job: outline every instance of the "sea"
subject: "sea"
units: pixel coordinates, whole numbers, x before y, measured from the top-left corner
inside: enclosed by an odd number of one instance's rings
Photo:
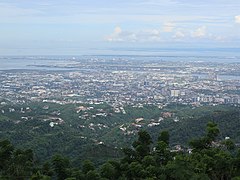
[[[64,65],[77,63],[82,60],[86,60],[95,58],[106,59],[116,59],[120,61],[122,59],[126,59],[136,61],[140,60],[149,61],[160,61],[185,62],[189,62],[222,63],[240,63],[240,56],[156,56],[134,55],[96,55],[92,56],[20,56],[6,56],[0,57],[0,71],[9,70],[62,70],[60,71],[67,70],[72,70],[74,69],[53,67],[52,65],[60,66],[64,67]],[[224,75],[219,75],[218,78],[222,80],[240,80],[240,76]],[[203,78],[208,75],[202,74],[198,77]]]

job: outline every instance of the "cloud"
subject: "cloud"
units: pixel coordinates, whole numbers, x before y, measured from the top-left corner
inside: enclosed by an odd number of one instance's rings
[[[202,26],[200,27],[191,33],[192,37],[195,38],[203,38],[207,36],[206,26]]]
[[[174,27],[171,31],[164,31],[164,29],[150,29],[130,31],[124,30],[121,27],[117,26],[111,34],[105,37],[105,40],[111,42],[171,42],[175,41],[196,42],[227,42],[228,38],[222,34],[218,33],[214,31],[210,32],[207,31],[207,27],[203,25],[203,26],[192,28],[193,30],[189,28],[183,28],[175,26]]]
[[[240,15],[236,15],[238,16],[235,16],[235,22],[240,24]]]
[[[160,35],[160,31],[156,29],[151,29],[136,31],[125,31],[120,27],[115,27],[113,33],[106,37],[106,40],[110,42],[156,42],[161,40]]]
[[[116,26],[112,34],[108,36],[107,35],[107,39],[106,37],[107,41],[112,42],[116,42],[131,41],[136,41],[136,37],[135,33],[127,31],[122,31],[121,27],[117,26],[117,28]]]
[[[185,37],[186,36],[185,33],[184,33],[181,31],[177,31],[173,36],[174,39],[181,39]]]
[[[119,27],[115,27],[114,32],[108,37],[107,38],[108,41],[122,41],[121,37],[122,31],[123,30]]]
[[[168,23],[164,23],[163,30],[165,32],[172,32],[175,27],[175,24],[170,22],[166,22]]]
[[[116,27],[114,30],[115,35],[116,34],[118,34],[122,33],[122,29],[120,27]]]

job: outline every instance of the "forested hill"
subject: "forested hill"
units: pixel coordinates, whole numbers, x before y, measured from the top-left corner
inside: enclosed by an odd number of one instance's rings
[[[50,158],[56,153],[64,155],[72,159],[75,164],[80,165],[87,158],[99,165],[109,159],[118,159],[123,157],[121,147],[130,147],[133,141],[137,140],[137,133],[141,130],[147,130],[151,136],[154,142],[156,142],[159,132],[166,130],[169,132],[170,136],[169,144],[171,148],[177,145],[184,147],[188,147],[189,140],[202,136],[206,125],[208,121],[212,121],[218,124],[220,129],[219,139],[224,139],[228,137],[238,143],[240,142],[240,111],[238,107],[230,106],[205,106],[197,107],[174,104],[170,104],[166,106],[155,106],[151,105],[143,106],[132,106],[120,107],[117,109],[105,104],[94,105],[82,104],[68,104],[62,105],[54,103],[40,103],[23,104],[20,105],[8,103],[0,105],[0,139],[7,139],[11,141],[16,148],[30,148],[34,151],[36,159],[41,162]]]
[[[77,166],[64,156],[58,155],[53,156],[50,160],[41,165],[36,162],[32,150],[25,150],[15,149],[8,140],[0,141],[0,178],[4,180],[11,179],[23,180],[27,179],[38,180],[48,180],[52,179],[63,180],[118,180],[128,180],[145,179],[152,180],[156,179],[169,180],[190,180],[194,179],[203,180],[240,180],[240,149],[237,148],[232,140],[228,139],[222,140],[218,140],[220,133],[216,123],[210,122],[207,125],[206,132],[202,137],[191,140],[189,144],[191,149],[180,149],[172,150],[169,145],[169,135],[168,131],[162,131],[159,135],[157,141],[154,146],[151,137],[147,131],[138,131],[138,139],[133,142],[132,147],[123,149],[124,155],[120,160],[109,160],[99,167],[95,167],[91,161],[85,160],[81,166]]]
[[[184,145],[188,145],[189,140],[195,137],[199,137],[203,135],[205,127],[208,121],[212,121],[218,124],[219,126],[220,131],[219,138],[222,139],[230,137],[231,139],[235,140],[235,142],[239,144],[240,142],[240,110],[238,109],[232,108],[234,109],[229,109],[224,111],[218,110],[211,111],[210,108],[208,112],[202,111],[202,115],[196,114],[194,115],[197,117],[185,118],[187,119],[181,121],[181,123],[170,122],[169,124],[166,124],[160,128],[159,127],[155,127],[151,129],[148,129],[156,139],[158,132],[162,129],[167,129],[170,133],[171,136],[170,141],[171,145],[175,145],[177,144]]]

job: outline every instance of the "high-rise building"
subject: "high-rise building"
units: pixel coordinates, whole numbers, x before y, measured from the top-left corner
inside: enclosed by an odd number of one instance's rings
[[[171,97],[179,97],[180,93],[180,90],[174,89],[172,90],[171,91]]]

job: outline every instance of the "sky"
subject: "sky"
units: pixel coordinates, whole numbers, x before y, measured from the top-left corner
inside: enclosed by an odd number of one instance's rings
[[[152,54],[156,53],[165,54],[182,52],[189,53],[208,53],[206,52],[216,53],[225,52],[229,54],[237,54],[240,49],[240,0],[203,0],[199,1],[187,0],[33,0],[9,0],[4,1],[0,0],[0,55],[64,55],[109,54]]]

